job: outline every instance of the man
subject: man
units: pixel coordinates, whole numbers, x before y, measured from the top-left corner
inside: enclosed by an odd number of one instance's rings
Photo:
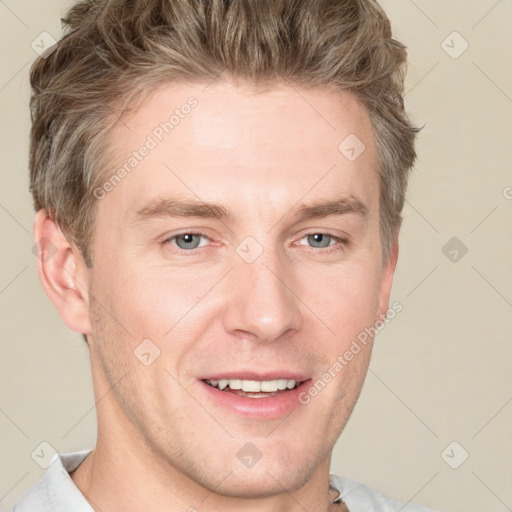
[[[68,327],[83,334],[89,348],[98,420],[97,446],[93,450],[58,456],[42,479],[16,504],[15,511],[236,511],[428,511],[423,507],[393,500],[361,484],[329,474],[331,452],[357,401],[368,367],[375,327],[385,322],[398,251],[398,235],[408,173],[413,165],[415,128],[407,121],[402,102],[404,47],[392,38],[388,19],[373,0],[139,0],[84,0],[75,5],[64,20],[68,32],[56,47],[32,67],[31,187],[37,212],[33,232],[42,255],[38,268],[42,285]]]

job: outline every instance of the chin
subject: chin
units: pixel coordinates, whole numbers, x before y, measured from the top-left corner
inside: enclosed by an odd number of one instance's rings
[[[229,496],[247,499],[260,499],[269,497],[283,493],[284,490],[292,492],[302,487],[309,480],[310,472],[304,473],[303,469],[298,469],[294,468],[294,472],[290,472],[290,467],[285,469],[281,468],[275,468],[275,465],[271,464],[267,466],[263,466],[258,470],[254,467],[249,469],[239,470],[237,469],[230,474],[221,485],[215,488],[215,492],[221,495]]]
[[[225,480],[219,485],[220,476],[216,475],[213,479],[216,493],[228,496],[253,499],[269,497],[286,491],[293,492],[305,485],[323,462],[329,462],[329,457],[322,457],[321,447],[309,454],[286,450],[284,442],[280,442],[273,446],[280,448],[272,450],[268,447],[261,446],[261,454],[259,460],[253,459],[246,467],[237,460],[235,466],[230,468],[227,463],[223,472]]]

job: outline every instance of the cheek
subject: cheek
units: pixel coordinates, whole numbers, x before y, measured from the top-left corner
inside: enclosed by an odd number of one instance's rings
[[[308,292],[309,303],[305,301],[318,316],[323,319],[335,333],[337,338],[346,339],[356,335],[363,329],[373,324],[379,301],[378,273],[372,267],[359,265],[352,265],[339,271],[333,270],[316,277],[316,281],[321,285]]]
[[[135,337],[153,337],[161,338],[171,331],[175,324],[192,312],[195,306],[211,285],[194,279],[193,275],[183,276],[178,272],[171,273],[168,269],[163,268],[159,270],[143,268],[133,268],[128,265],[120,265],[123,269],[122,273],[116,269],[105,269],[103,276],[99,276],[96,280],[99,284],[97,289],[99,300],[103,303],[114,319]]]

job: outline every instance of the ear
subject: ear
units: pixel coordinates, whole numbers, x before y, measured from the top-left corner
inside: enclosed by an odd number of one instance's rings
[[[76,248],[72,247],[55,222],[48,217],[43,209],[38,211],[35,218],[33,232],[35,243],[33,251],[37,258],[38,274],[42,285],[47,295],[54,305],[65,324],[72,330],[86,334],[91,333],[89,318],[89,296],[88,292],[89,282],[89,273],[82,256]]]
[[[384,320],[385,317],[389,308],[389,299],[391,291],[393,278],[398,258],[399,248],[399,226],[396,230],[392,247],[386,263],[384,265],[382,271],[379,299],[379,305],[376,320]]]

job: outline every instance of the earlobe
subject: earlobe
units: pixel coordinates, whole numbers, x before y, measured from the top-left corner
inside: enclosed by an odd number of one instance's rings
[[[47,216],[45,210],[39,210],[35,218],[33,232],[35,242],[34,251],[37,258],[38,275],[44,290],[56,308],[65,324],[72,330],[86,334],[90,333],[88,283],[87,275],[88,271],[81,255],[77,249],[72,247],[55,222]]]

